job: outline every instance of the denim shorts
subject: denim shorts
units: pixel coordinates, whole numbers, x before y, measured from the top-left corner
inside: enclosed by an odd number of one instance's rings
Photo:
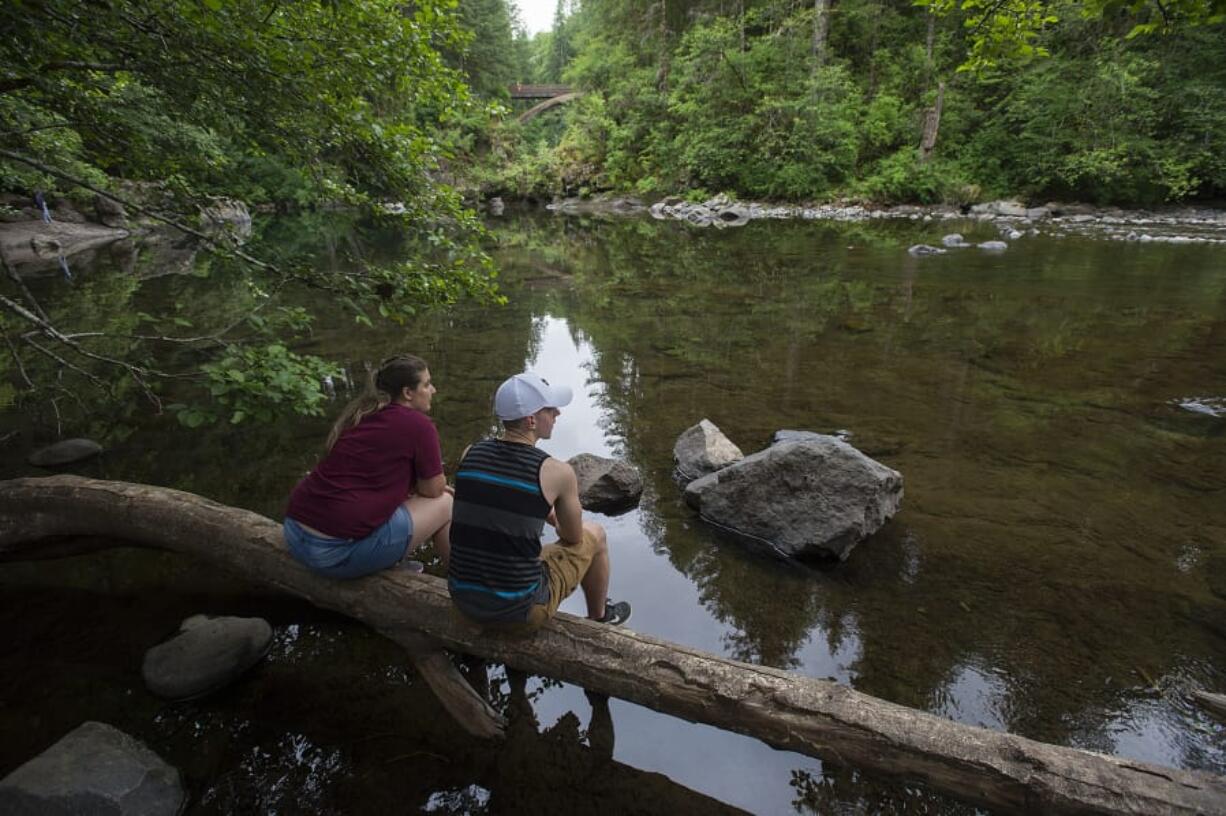
[[[413,528],[412,517],[404,506],[400,504],[390,518],[362,539],[338,539],[313,534],[292,518],[286,517],[283,523],[283,533],[290,553],[301,563],[316,573],[338,579],[351,579],[368,575],[393,566],[405,556],[411,539]]]

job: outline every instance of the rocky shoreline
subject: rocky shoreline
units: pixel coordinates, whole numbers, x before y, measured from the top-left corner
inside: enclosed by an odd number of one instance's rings
[[[974,221],[1011,226],[1021,232],[1092,236],[1111,240],[1184,244],[1226,244],[1226,210],[1191,207],[1173,207],[1156,210],[1128,210],[1075,203],[1051,203],[1030,207],[1019,201],[1003,200],[959,207],[948,205],[903,205],[880,207],[844,202],[815,205],[785,205],[739,201],[720,195],[702,202],[690,202],[676,196],[648,204],[637,198],[617,196],[586,199],[570,198],[557,200],[545,206],[547,210],[566,215],[593,215],[627,217],[651,216],[657,220],[679,220],[693,227],[722,229],[743,226],[753,220],[824,220],[850,222],[887,221],[909,221],[927,223],[950,221]],[[502,211],[501,199],[491,199],[487,204],[491,215]]]

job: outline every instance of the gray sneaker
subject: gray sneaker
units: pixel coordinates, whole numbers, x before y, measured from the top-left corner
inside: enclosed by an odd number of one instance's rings
[[[631,607],[629,603],[624,601],[620,602],[615,602],[610,599],[606,601],[606,609],[603,617],[595,622],[616,626],[624,624],[631,616]]]

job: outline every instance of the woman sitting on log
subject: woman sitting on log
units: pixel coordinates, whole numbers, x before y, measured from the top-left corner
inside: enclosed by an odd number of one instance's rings
[[[435,389],[426,362],[413,355],[397,355],[382,362],[365,393],[349,404],[334,425],[328,440],[328,452],[318,466],[297,484],[291,495],[282,529],[291,555],[313,571],[337,579],[356,578],[394,566],[425,541],[432,538],[445,570],[449,558],[452,491],[445,481],[438,433],[428,414]],[[423,568],[420,562],[410,561],[408,566],[418,572]]]

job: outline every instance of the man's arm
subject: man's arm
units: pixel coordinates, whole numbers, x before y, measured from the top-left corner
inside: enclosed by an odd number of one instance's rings
[[[552,499],[555,524],[559,537],[564,544],[577,544],[581,542],[583,533],[582,518],[582,509],[579,498],[577,478],[572,467],[568,463],[550,457],[542,466],[542,485],[547,500]]]

